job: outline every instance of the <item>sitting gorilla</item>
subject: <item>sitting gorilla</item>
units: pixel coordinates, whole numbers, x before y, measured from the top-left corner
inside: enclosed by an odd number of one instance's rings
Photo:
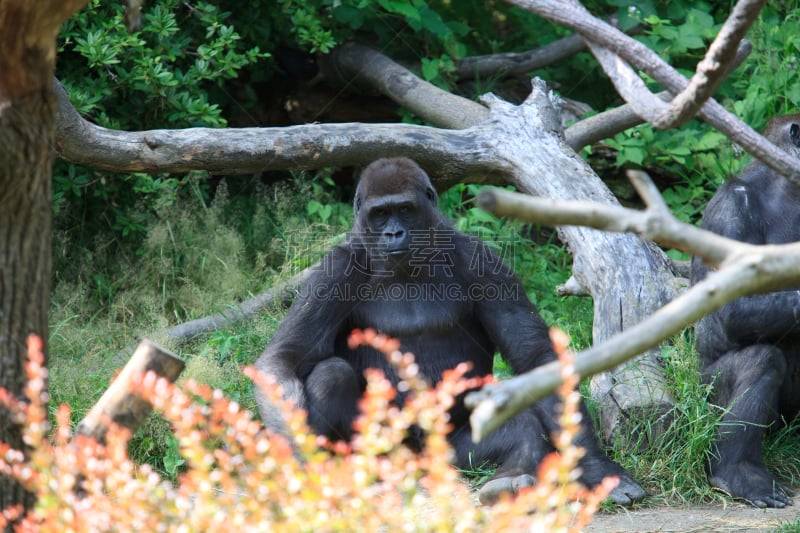
[[[703,319],[696,326],[697,348],[702,360],[704,381],[714,384],[714,402],[726,410],[709,456],[708,471],[710,483],[732,495],[746,500],[759,507],[783,507],[791,502],[786,488],[777,483],[763,465],[761,458],[762,439],[768,427],[794,419],[800,407],[800,291],[792,289],[740,298],[729,303]],[[753,244],[778,244],[800,240],[800,186],[790,182],[759,161],[754,161],[739,177],[728,181],[720,188],[707,206],[701,227],[726,237]],[[764,132],[765,137],[794,156],[800,156],[800,114],[773,118]],[[706,276],[709,270],[698,257],[692,259],[691,282],[695,284]]]
[[[363,171],[354,200],[355,222],[346,244],[333,248],[302,289],[268,347],[255,364],[260,371],[275,376],[287,398],[306,410],[311,429],[332,439],[349,439],[365,384],[363,372],[368,367],[380,368],[396,386],[398,377],[384,355],[369,347],[348,348],[346,340],[353,328],[371,328],[400,340],[402,350],[413,352],[421,374],[434,383],[441,379],[442,372],[466,361],[472,363],[472,376],[492,373],[493,355],[497,348],[518,374],[555,359],[546,327],[514,273],[478,238],[456,232],[438,208],[438,197],[426,173],[409,158],[391,158],[375,161]],[[449,437],[461,469],[486,462],[498,465],[497,471],[480,493],[481,501],[492,502],[502,493],[533,484],[533,476],[541,459],[553,449],[547,437],[558,429],[554,395],[525,410],[477,445],[471,441],[467,409],[460,402],[450,411],[453,430]],[[606,476],[619,476],[620,482],[610,497],[623,505],[645,497],[645,492],[625,470],[601,452],[583,404],[583,429],[576,442],[587,450],[580,463],[582,483],[595,487]],[[280,430],[283,426],[278,409],[259,393],[259,409],[266,424]]]

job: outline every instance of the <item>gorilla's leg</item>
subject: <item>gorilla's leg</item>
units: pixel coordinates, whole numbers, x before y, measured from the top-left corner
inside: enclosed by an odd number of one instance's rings
[[[588,487],[596,487],[606,477],[618,477],[618,485],[609,493],[609,498],[615,503],[621,505],[629,505],[644,498],[647,494],[638,482],[621,466],[609,458],[601,448],[591,423],[591,419],[584,403],[580,402],[580,410],[582,418],[581,431],[574,441],[575,445],[584,448],[585,453],[578,463],[581,470],[580,481]],[[536,403],[533,409],[537,410],[547,429],[550,434],[560,429],[556,424],[557,416],[557,409],[561,401],[553,394]]]
[[[779,420],[779,394],[787,366],[785,355],[779,348],[771,345],[754,345],[743,349],[727,353],[704,370],[704,380],[714,382],[715,403],[726,410],[709,456],[708,469],[710,484],[736,497],[742,498],[759,507],[782,507],[792,503],[785,488],[778,484],[763,465],[761,458],[762,440],[768,426]]]
[[[461,425],[450,434],[449,439],[456,452],[456,463],[459,468],[466,469],[486,463],[497,464],[498,468],[493,476],[480,490],[479,497],[482,504],[494,503],[502,493],[515,493],[524,486],[532,486],[535,482],[535,475],[538,465],[545,455],[553,450],[548,440],[543,427],[533,409],[526,409],[508,421],[477,444],[472,442],[469,424]]]
[[[346,360],[337,357],[333,357],[317,363],[305,381],[304,385],[308,415],[308,423],[315,433],[336,440],[340,439],[349,440],[353,432],[352,424],[358,413],[358,401],[362,394],[363,388],[354,370]]]

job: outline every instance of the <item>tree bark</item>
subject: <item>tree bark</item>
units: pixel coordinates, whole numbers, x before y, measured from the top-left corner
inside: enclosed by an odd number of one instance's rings
[[[0,386],[19,396],[25,384],[26,337],[33,332],[46,342],[48,335],[48,312],[50,300],[51,262],[51,181],[56,101],[52,88],[56,36],[62,21],[82,5],[83,1],[69,0],[61,2],[30,2],[26,0],[0,0]],[[0,510],[19,503],[27,510],[33,505],[35,497],[14,480],[0,476]],[[24,450],[20,427],[9,418],[7,412],[0,410],[0,436],[13,447]]]

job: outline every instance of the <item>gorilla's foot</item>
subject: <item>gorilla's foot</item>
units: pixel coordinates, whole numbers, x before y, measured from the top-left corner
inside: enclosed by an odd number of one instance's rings
[[[616,504],[626,506],[641,500],[648,495],[646,492],[628,473],[623,471],[623,474],[613,474],[619,478],[618,485],[609,493],[609,498]]]
[[[584,472],[579,479],[583,484],[591,488],[597,486],[606,477],[618,477],[618,483],[608,496],[617,505],[628,505],[641,500],[647,496],[646,492],[627,471],[615,462],[603,456],[597,456],[591,457],[587,456],[581,462],[580,466]]]
[[[485,484],[479,491],[479,500],[482,505],[490,505],[496,502],[503,493],[516,494],[521,488],[533,486],[536,482],[532,475],[524,474],[523,475],[503,477],[492,479]]]
[[[733,497],[742,499],[759,508],[773,507],[780,508],[794,504],[789,496],[790,492],[773,478],[766,469],[761,465],[745,461],[740,462],[719,464],[713,466],[709,479],[710,484]]]

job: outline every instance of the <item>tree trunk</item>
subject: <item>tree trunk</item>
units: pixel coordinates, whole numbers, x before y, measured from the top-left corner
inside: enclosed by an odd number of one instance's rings
[[[0,385],[19,396],[25,384],[26,337],[31,333],[38,334],[46,342],[48,335],[48,316],[51,270],[51,179],[54,100],[44,87],[32,94],[0,103],[0,179]],[[32,495],[25,493],[18,483],[8,478],[0,477],[0,510],[21,502],[27,509],[33,503]],[[0,410],[0,434],[5,442],[18,449],[23,449],[19,427],[11,423],[5,411]],[[0,68],[0,87],[3,74],[8,72]]]
[[[83,3],[74,0],[63,2],[30,2],[26,0],[0,0],[0,386],[19,396],[25,384],[26,337],[33,332],[46,342],[48,335],[48,312],[50,301],[51,261],[51,181],[56,103],[52,80],[54,74],[55,40],[61,22]],[[12,479],[0,476],[0,510],[19,504],[30,509],[35,498]],[[10,420],[6,411],[0,409],[0,438],[15,448],[24,449],[19,425]]]

